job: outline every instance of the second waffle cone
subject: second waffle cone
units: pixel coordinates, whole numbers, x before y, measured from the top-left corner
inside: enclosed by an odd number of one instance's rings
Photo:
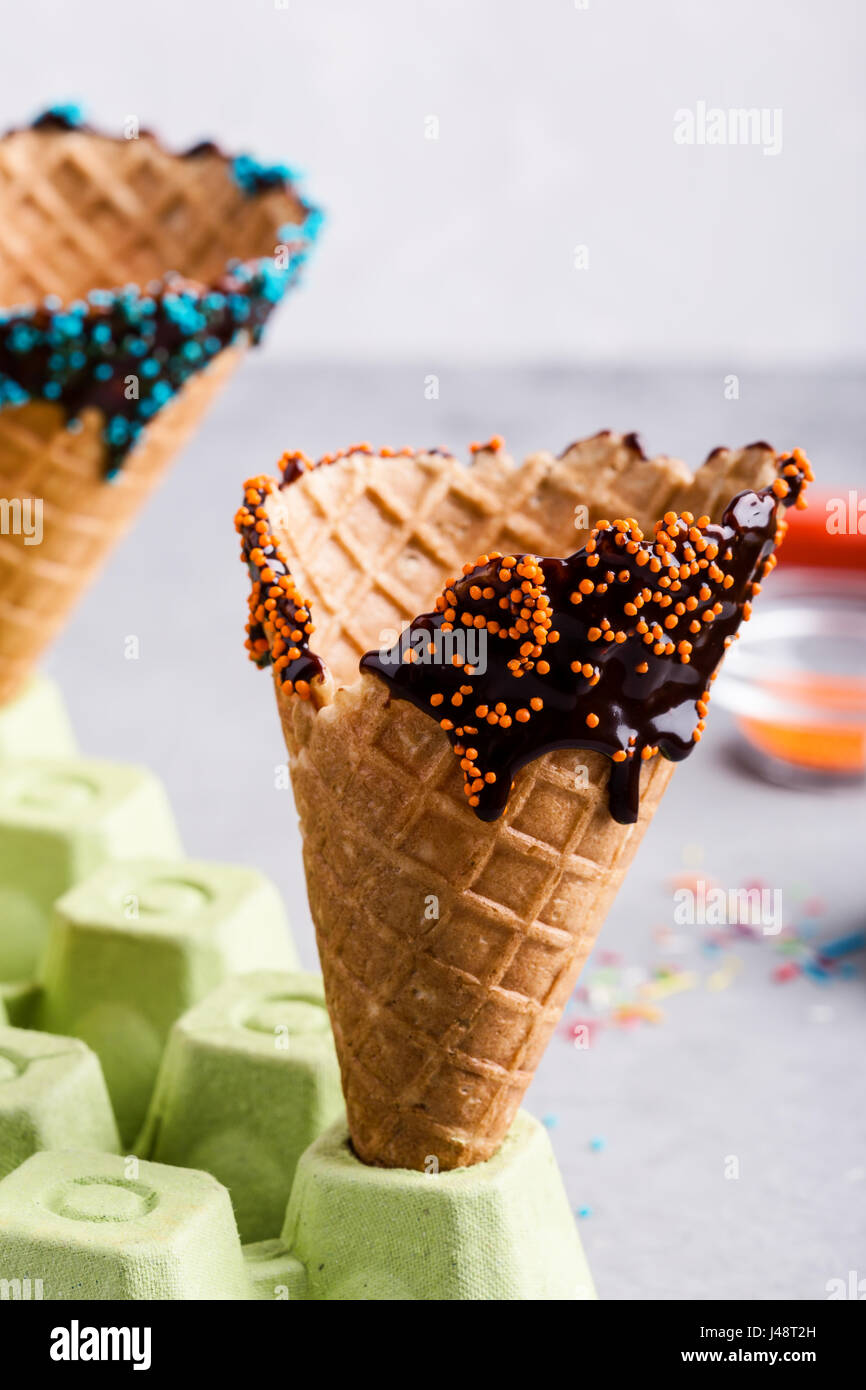
[[[30,547],[22,534],[0,534],[0,704],[14,696],[126,530],[240,360],[239,350],[229,348],[220,353],[211,366],[191,379],[173,402],[163,409],[113,481],[106,483],[101,413],[91,410],[83,412],[81,431],[70,434],[58,406],[38,401],[0,414],[0,492],[7,498],[39,500],[43,510],[42,543]]]
[[[275,189],[250,199],[227,174],[226,159],[214,150],[191,158],[172,155],[151,136],[125,141],[89,132],[24,129],[0,139],[0,306],[40,302],[50,292],[66,304],[97,289],[153,280],[175,270],[203,287],[224,272],[228,259],[272,256],[278,226],[303,219],[304,207],[290,190]],[[42,507],[42,540],[38,544],[8,524],[0,535],[0,705],[15,695],[70,612],[239,361],[242,347],[223,348],[207,370],[191,376],[171,402],[158,412],[114,479],[107,481],[102,412],[84,409],[77,434],[70,432],[61,407],[40,399],[0,410],[0,495],[25,508],[35,501]]]

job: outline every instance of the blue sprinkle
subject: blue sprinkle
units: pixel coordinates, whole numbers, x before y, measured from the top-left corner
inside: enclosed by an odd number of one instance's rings
[[[81,106],[77,103],[65,103],[54,105],[46,109],[33,122],[34,127],[50,118],[73,129],[82,127],[85,122],[85,117]]]
[[[250,313],[250,306],[247,299],[237,294],[232,294],[229,298],[229,308],[234,320],[242,322],[248,318]]]
[[[28,393],[21,388],[14,380],[0,373],[0,408],[7,405],[16,406],[26,403],[29,398]]]
[[[267,165],[246,154],[240,154],[231,163],[231,173],[239,187],[250,196],[270,188],[279,187],[291,182],[293,178],[292,170],[282,164]]]
[[[823,943],[818,947],[821,958],[831,960],[866,949],[866,931],[859,931],[836,939],[830,942]]]
[[[22,323],[18,323],[12,329],[7,340],[9,349],[15,353],[28,353],[36,344],[38,337],[34,330]]]
[[[808,975],[819,983],[825,983],[831,979],[830,972],[822,967],[817,962],[811,961],[807,961],[801,965],[802,972]]]
[[[74,338],[80,335],[82,328],[82,319],[77,314],[69,313],[55,315],[52,321],[52,332],[63,338]]]
[[[320,233],[325,221],[325,215],[322,209],[310,209],[301,227],[301,231],[305,239],[309,241],[314,241]]]

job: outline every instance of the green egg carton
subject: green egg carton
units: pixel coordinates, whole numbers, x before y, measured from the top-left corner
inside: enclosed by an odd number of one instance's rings
[[[29,757],[64,758],[74,755],[77,750],[76,743],[65,705],[56,684],[43,676],[36,676],[31,678],[21,693],[0,708],[0,759]]]
[[[72,886],[110,860],[145,855],[174,858],[182,852],[174,818],[160,782],[142,768],[83,758],[35,758],[0,760],[0,981],[25,983],[35,978],[55,901]]]
[[[595,1298],[595,1291],[546,1129],[526,1112],[520,1112],[497,1153],[485,1163],[439,1173],[379,1168],[363,1164],[354,1154],[345,1124],[339,1121],[313,1143],[299,1162],[281,1238],[282,1246],[307,1270],[302,1298],[317,1301],[477,1301],[481,1300],[578,1301]]]
[[[256,1296],[240,1244],[227,1190],[208,1174],[95,1151],[47,1151],[34,1154],[0,1182],[0,1288],[13,1291],[11,1297],[26,1286],[29,1296],[51,1301],[84,1300],[245,1300]]]
[[[300,1260],[287,1250],[279,1237],[245,1245],[243,1251],[253,1297],[261,1301],[305,1301],[308,1295],[308,1283],[306,1270]]]
[[[20,980],[16,981],[0,981],[0,1022],[5,1017],[7,1022],[19,1028],[28,1028],[32,1026],[38,1009],[41,992],[38,982],[34,980]]]
[[[6,1175],[36,1152],[46,1150],[92,1148],[117,1154],[120,1146],[117,1128],[98,1058],[79,1040],[9,1027],[0,1027],[0,1178]]]
[[[159,1300],[198,1299],[282,1301],[584,1301],[596,1296],[545,1130],[522,1111],[496,1155],[485,1164],[438,1174],[365,1167],[354,1155],[342,1120],[311,1144],[299,1163],[282,1235],[242,1247],[227,1189],[207,1172],[99,1152],[45,1151],[32,1155],[0,1182],[0,1286],[16,1296],[60,1300]]]
[[[341,1104],[337,1063],[318,976],[264,969],[228,980],[176,1021],[170,1032],[137,1155],[117,1153],[120,1142],[97,1056],[80,1040],[6,1026],[0,1030],[0,1289],[38,1289],[45,1299],[254,1299],[272,1301],[351,1301],[584,1300],[596,1296],[545,1128],[522,1111],[497,1153],[485,1164],[441,1173],[367,1167],[354,1155],[343,1116],[319,1133]],[[113,1046],[131,1062],[137,1040],[118,1027]],[[145,1000],[153,979],[138,961]]]
[[[175,1163],[118,1155],[119,1138],[97,1056],[79,1040],[9,1027],[0,1027],[0,1180],[0,1226],[0,1298],[89,1299],[237,1299],[298,1300],[306,1296],[307,1272],[276,1236],[243,1244],[232,1209],[232,1198],[249,1230],[280,1231],[296,1163],[302,1149],[342,1107],[338,1068],[320,977],[299,972],[259,971],[225,983],[175,1025],[148,1121],[149,1144],[161,1155],[179,1154]],[[216,1170],[234,1181],[232,1194],[213,1176]]]
[[[226,982],[175,1022],[168,1039],[145,1127],[135,1149],[143,1156],[163,1163],[205,1169],[229,1189],[242,1241],[266,1241],[280,1232],[298,1160],[310,1143],[344,1112],[339,1071],[320,976],[261,970]]]
[[[290,969],[298,964],[281,900],[273,884],[252,868],[192,861],[149,859],[108,863],[57,900],[42,966],[38,1027],[83,1039],[100,1058],[124,1145],[132,1146],[143,1125],[167,1037],[174,1022],[230,976],[253,968]]]

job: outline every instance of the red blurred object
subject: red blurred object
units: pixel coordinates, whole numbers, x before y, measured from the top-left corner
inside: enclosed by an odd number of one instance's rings
[[[808,490],[806,509],[791,509],[786,518],[790,527],[778,552],[780,574],[768,582],[750,627],[727,659],[719,688],[720,701],[731,709],[758,766],[771,780],[800,785],[866,776],[866,493],[845,487],[818,491],[813,487]]]
[[[791,509],[787,516],[789,530],[778,553],[779,563],[789,567],[794,565],[806,567],[859,569],[866,571],[866,494],[848,488],[818,492],[813,485],[807,492],[807,507],[803,510]]]

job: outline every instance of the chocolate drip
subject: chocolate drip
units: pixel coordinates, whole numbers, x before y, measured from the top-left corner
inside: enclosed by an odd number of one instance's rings
[[[360,668],[384,680],[394,698],[407,699],[441,723],[461,764],[469,803],[483,821],[496,820],[506,805],[514,777],[522,766],[549,751],[574,748],[603,753],[612,760],[608,799],[613,818],[626,825],[638,819],[641,762],[659,754],[676,762],[686,757],[701,737],[711,681],[765,576],[775,563],[774,548],[782,536],[776,509],[799,502],[811,470],[799,451],[779,461],[779,477],[767,489],[740,493],[726,509],[721,524],[668,512],[648,542],[633,521],[599,522],[585,547],[565,559],[486,555],[447,586],[434,611],[414,619],[391,650],[366,653]]]

